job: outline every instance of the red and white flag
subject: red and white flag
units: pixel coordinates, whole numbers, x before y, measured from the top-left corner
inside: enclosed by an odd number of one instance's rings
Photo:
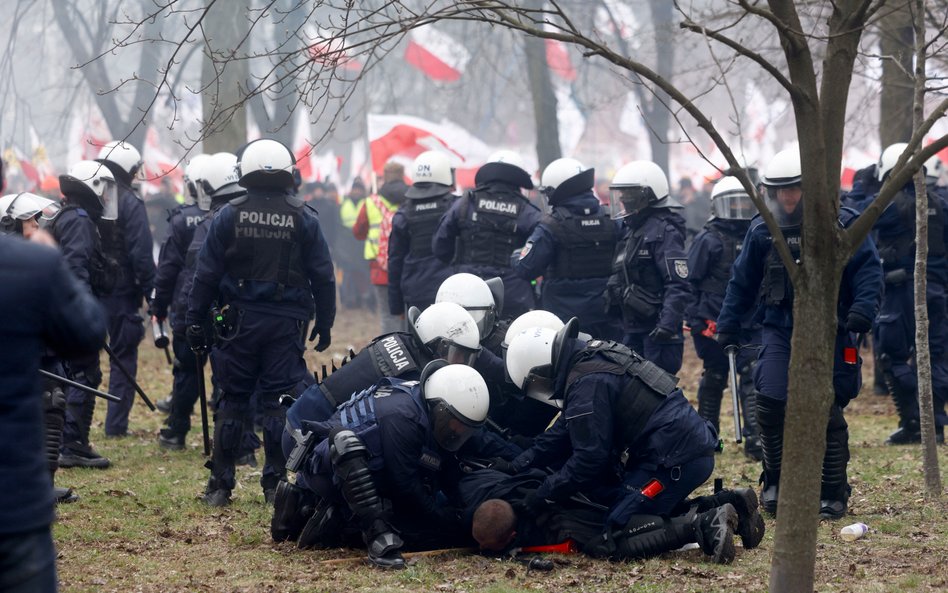
[[[546,58],[549,69],[563,80],[569,82],[575,81],[577,77],[577,73],[572,64],[569,55],[566,44],[560,41],[552,39],[545,39]]]
[[[458,42],[449,35],[434,29],[431,25],[414,29],[410,33],[404,56],[406,61],[420,70],[433,80],[449,82],[457,81],[461,76],[470,58],[470,54],[462,44]]]

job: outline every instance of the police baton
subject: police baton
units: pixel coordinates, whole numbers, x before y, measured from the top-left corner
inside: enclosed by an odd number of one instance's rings
[[[124,366],[108,344],[104,344],[104,348],[111,360],[124,376],[128,380],[133,384],[134,388],[151,411],[156,411],[156,408],[132,375]]]
[[[173,360],[169,351],[169,346],[170,340],[166,332],[164,325],[164,320],[160,320],[153,316],[151,318],[154,339],[154,343],[157,348],[162,349],[169,365],[173,365]]]
[[[68,379],[47,371],[40,369],[39,373],[43,376],[92,394],[112,402],[120,403],[122,398],[96,389]]]
[[[198,374],[198,389],[201,417],[204,455],[211,456],[211,449],[209,429],[204,367],[204,357],[201,352],[195,350],[194,354],[196,359]]]
[[[732,393],[732,402],[736,433],[735,438],[735,442],[739,444],[742,442],[742,433],[740,403],[738,387],[737,365],[736,360],[738,346],[730,345],[724,348],[728,358],[729,368],[730,389]]]

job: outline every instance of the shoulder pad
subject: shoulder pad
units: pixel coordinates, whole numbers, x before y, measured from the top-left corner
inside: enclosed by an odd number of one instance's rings
[[[75,210],[76,214],[83,217],[87,217],[89,216],[87,212],[82,208],[78,206]]]
[[[237,206],[244,204],[249,198],[249,194],[246,193],[242,195],[232,199],[227,202],[232,205]]]
[[[310,203],[312,202],[306,202],[304,205],[305,208],[309,210],[318,218],[319,214],[318,210]]]
[[[841,207],[838,219],[841,225],[845,227],[847,226],[860,215],[858,211],[852,208],[847,206]]]

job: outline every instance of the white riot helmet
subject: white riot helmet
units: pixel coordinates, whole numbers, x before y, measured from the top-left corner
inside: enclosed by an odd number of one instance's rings
[[[23,192],[16,194],[11,194],[0,197],[0,232],[11,233],[22,232],[22,222],[30,219],[34,219],[41,216],[45,221],[53,218],[60,209],[57,203],[52,200],[27,192]]]
[[[113,173],[105,164],[94,161],[84,160],[76,163],[71,166],[68,173],[59,177],[60,187],[62,193],[69,198],[75,199],[94,218],[99,218],[107,220],[116,220],[118,216],[118,200],[117,186]]]
[[[113,140],[102,147],[99,152],[96,161],[108,164],[111,163],[115,167],[109,167],[112,172],[117,174],[122,182],[130,185],[141,169],[143,163],[141,154],[135,147],[128,143],[123,141]],[[116,173],[116,167],[122,172]]]
[[[514,338],[522,332],[530,328],[544,328],[556,331],[560,330],[565,324],[554,314],[545,310],[533,310],[525,313],[516,318],[509,326],[503,341],[502,347],[506,349]]]
[[[757,209],[740,180],[736,177],[726,175],[713,186],[711,194],[711,217],[724,220],[750,220],[757,213]]]
[[[544,170],[541,176],[541,184],[540,191],[549,204],[555,206],[564,199],[592,190],[595,183],[595,170],[592,168],[586,169],[581,162],[572,158],[560,158],[551,162]]]
[[[286,189],[294,187],[296,180],[294,173],[296,162],[294,155],[286,146],[276,140],[268,139],[258,139],[247,144],[240,153],[237,167],[240,185],[246,188],[256,187]]]
[[[639,160],[631,162],[620,168],[614,176],[610,185],[610,204],[612,219],[621,219],[640,212],[650,207],[678,207],[678,203],[671,199],[669,193],[669,185],[666,175],[658,165],[650,161]]]
[[[205,205],[209,204],[209,199],[203,195],[204,191],[200,182],[202,178],[202,167],[209,159],[211,155],[203,154],[198,154],[190,159],[185,168],[183,179],[188,195],[199,208],[207,212]]]
[[[449,364],[442,360],[435,360],[426,365],[421,376],[422,393],[429,407],[429,413],[433,435],[437,443],[446,450],[452,452],[457,451],[484,423],[487,417],[489,406],[489,393],[485,382],[481,375],[471,367],[460,364]]]
[[[412,185],[406,192],[405,197],[411,199],[421,199],[441,196],[454,190],[455,183],[454,178],[454,170],[448,157],[442,151],[425,151],[415,159],[411,168]]]
[[[880,182],[884,180],[886,176],[895,166],[899,159],[908,147],[908,143],[895,143],[884,149],[880,156],[877,166],[877,178]]]
[[[449,277],[442,282],[436,294],[435,303],[454,303],[464,308],[475,321],[480,336],[487,337],[493,329],[497,316],[497,309],[494,295],[489,284],[479,277],[469,273],[458,273]]]
[[[792,212],[788,212],[779,202],[778,195],[780,189],[800,186],[802,182],[802,168],[799,150],[795,148],[783,150],[775,155],[767,165],[761,178],[761,183],[767,190],[768,207],[772,211],[780,226],[794,226],[800,224],[803,214],[803,201],[801,200]]]
[[[416,307],[411,307],[408,312],[408,321],[411,332],[428,350],[432,357],[443,359],[452,364],[473,364],[480,351],[480,336],[475,321],[467,311],[458,304],[446,302],[432,304],[422,312]]]
[[[534,186],[529,173],[524,169],[525,165],[520,155],[513,151],[504,149],[494,152],[488,157],[486,162],[478,170],[475,175],[475,184],[480,185],[492,181],[498,181],[510,184],[520,188],[532,189]]]
[[[529,328],[514,337],[508,347],[505,358],[505,364],[508,375],[513,384],[523,391],[526,396],[558,408],[563,407],[563,396],[555,397],[554,384],[558,367],[563,357],[570,340],[578,336],[578,321],[574,317],[558,331],[546,328]]]
[[[945,169],[942,159],[936,154],[925,161],[926,181],[929,184],[939,186]]]
[[[217,202],[246,192],[240,185],[237,172],[237,158],[234,154],[226,152],[219,152],[210,156],[203,167],[201,184],[204,192],[208,197],[210,206]]]

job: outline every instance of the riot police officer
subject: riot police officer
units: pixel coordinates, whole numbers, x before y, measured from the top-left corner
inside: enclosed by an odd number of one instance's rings
[[[885,290],[878,321],[878,341],[876,345],[883,374],[899,415],[899,428],[890,435],[886,442],[893,445],[921,442],[917,393],[917,375],[913,356],[915,327],[914,299],[915,221],[915,190],[913,182],[908,181],[873,226],[885,276]],[[939,439],[943,440],[943,426],[948,421],[944,409],[948,396],[948,308],[946,304],[946,285],[948,281],[948,262],[945,258],[948,239],[948,205],[941,194],[934,192],[929,195],[927,280],[926,298],[929,320],[929,346],[931,358],[933,398]],[[880,184],[886,179],[907,145],[900,143],[888,147],[882,153],[878,167],[878,177]]]
[[[500,356],[500,345],[510,322],[509,318],[503,316],[504,294],[503,280],[498,277],[485,280],[472,274],[462,272],[450,276],[440,284],[435,297],[435,303],[449,302],[457,304],[464,308],[475,321],[479,334],[482,347]]]
[[[734,261],[740,252],[744,238],[757,209],[737,177],[726,176],[714,185],[711,194],[711,218],[695,238],[688,252],[689,281],[692,286],[694,298],[686,313],[696,352],[703,363],[703,370],[698,389],[698,414],[712,423],[719,433],[720,408],[724,390],[728,385],[729,362],[724,349],[713,339],[716,332],[716,320],[719,314]],[[756,435],[755,408],[752,369],[756,359],[756,350],[747,347],[738,351],[736,362],[740,377],[740,394],[744,415],[745,453],[760,462],[760,450]],[[741,343],[749,346],[760,343],[759,326],[754,319],[754,311],[752,307],[746,314],[741,326]]]
[[[113,291],[102,299],[109,314],[109,328],[110,346],[118,361],[110,361],[109,391],[122,399],[121,403],[109,402],[105,426],[106,435],[114,437],[126,436],[128,429],[128,417],[136,395],[133,383],[117,368],[120,363],[133,377],[137,374],[138,346],[144,336],[143,320],[140,314],[141,305],[152,293],[155,274],[155,265],[153,257],[153,241],[145,207],[141,197],[134,191],[132,185],[142,165],[141,154],[133,146],[123,141],[112,141],[103,146],[98,155],[97,161],[104,164],[111,172],[118,186],[118,217],[114,220],[103,219],[97,222],[105,252],[119,263],[119,275]]]
[[[92,161],[80,161],[71,166],[67,174],[60,176],[60,188],[64,196],[62,209],[51,221],[50,228],[64,255],[65,260],[71,271],[100,299],[113,291],[118,271],[116,263],[103,252],[96,223],[101,220],[115,220],[118,215],[118,188],[112,173],[102,164]],[[63,433],[63,444],[59,461],[60,467],[84,467],[107,468],[111,462],[98,454],[88,441],[95,405],[94,395],[70,386],[66,391],[66,415]],[[70,379],[93,388],[97,388],[102,380],[98,352],[65,360],[64,364]]]
[[[766,225],[761,218],[755,216],[734,265],[717,323],[718,342],[724,347],[740,345],[741,326],[747,312],[760,297],[762,312],[762,347],[754,373],[757,417],[763,460],[761,505],[770,513],[776,514],[781,464],[791,337],[793,329],[793,293],[790,281]],[[849,458],[848,429],[842,410],[858,393],[861,385],[860,364],[856,349],[856,334],[868,332],[877,311],[882,285],[882,269],[874,243],[867,237],[844,268],[839,294],[833,382],[835,397],[827,427],[827,443],[823,464],[820,517],[837,520],[845,514],[850,490],[847,479],[847,467]],[[795,148],[779,152],[769,163],[761,180],[768,193],[767,198],[794,258],[799,260],[804,199],[801,186],[800,152]],[[840,212],[839,224],[845,228],[857,217],[854,211],[844,207]]]
[[[217,298],[231,321],[233,332],[211,355],[211,363],[220,393],[217,403],[211,475],[204,500],[211,506],[228,505],[235,483],[234,466],[247,416],[252,413],[249,400],[256,389],[264,414],[264,445],[266,460],[260,481],[268,503],[285,471],[285,459],[281,446],[285,409],[277,403],[281,394],[293,391],[308,373],[303,359],[307,322],[316,316],[308,339],[318,341],[315,349],[322,351],[331,344],[330,332],[335,318],[335,282],[332,262],[315,213],[306,208],[295,192],[295,160],[291,151],[279,142],[261,138],[243,148],[237,167],[240,184],[249,191],[221,208],[212,220],[198,258],[186,319],[188,340],[194,350],[206,350],[208,340],[204,323],[213,300]]]
[[[432,248],[435,255],[444,262],[453,264],[455,272],[468,272],[485,279],[499,276],[503,279],[507,314],[515,317],[535,307],[532,285],[513,272],[510,261],[512,252],[522,247],[538,223],[541,216],[539,209],[522,196],[521,189],[533,189],[533,184],[518,155],[506,150],[491,155],[486,164],[479,168],[475,176],[476,187],[455,202],[441,220],[433,238]]]
[[[595,180],[595,169],[586,168],[576,159],[562,158],[549,163],[541,177],[541,191],[550,208],[531,235],[519,256],[515,256],[514,272],[528,281],[542,276],[541,307],[562,318],[579,317],[585,331],[600,339],[621,339],[618,319],[607,314],[604,298],[608,279],[612,271],[611,260],[615,251],[617,228],[592,191]]]
[[[606,296],[608,307],[621,315],[625,335],[622,342],[669,373],[677,373],[681,366],[683,351],[682,320],[690,295],[687,259],[684,251],[685,221],[674,209],[680,206],[670,197],[667,178],[659,166],[649,161],[634,161],[617,170],[610,186],[610,200],[613,217],[622,221],[622,234],[616,248]]]
[[[454,194],[454,172],[446,155],[437,151],[427,151],[417,157],[412,166],[413,185],[405,192],[405,200],[393,216],[391,233],[388,242],[388,304],[391,315],[403,315],[408,307],[415,306],[422,310],[435,302],[435,289],[452,273],[450,266],[434,256],[432,249],[432,238],[440,220],[456,198]]]

